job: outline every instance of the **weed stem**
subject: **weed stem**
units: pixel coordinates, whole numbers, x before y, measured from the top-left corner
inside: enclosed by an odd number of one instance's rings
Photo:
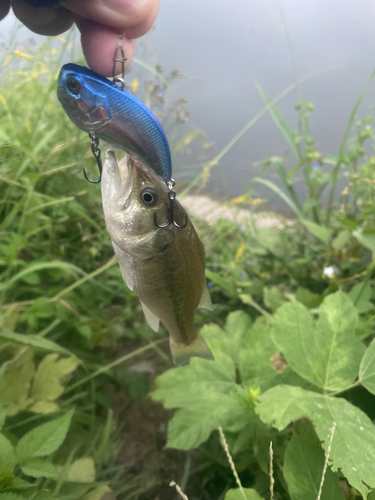
[[[270,482],[270,500],[274,500],[274,486],[275,480],[274,482],[273,467],[273,448],[272,441],[270,441],[269,451],[270,453],[270,468],[269,472]]]
[[[246,500],[246,496],[244,491],[240,480],[232,457],[229,450],[228,444],[225,437],[223,430],[221,426],[218,427],[218,428],[221,438],[223,447],[227,456],[230,465],[237,484],[242,495],[244,499],[245,500]]]
[[[173,487],[173,485],[176,489],[176,490],[183,499],[184,500],[189,500],[188,498],[183,492],[180,487],[175,481],[171,481],[169,485],[169,486]]]
[[[325,461],[322,476],[320,485],[317,498],[316,500],[320,500],[321,498],[322,492],[325,476],[327,470],[329,457],[334,434],[337,423],[334,421],[331,429],[331,433],[328,446],[326,452]]]

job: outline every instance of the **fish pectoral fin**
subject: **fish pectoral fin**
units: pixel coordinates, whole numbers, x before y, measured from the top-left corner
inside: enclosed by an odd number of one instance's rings
[[[212,353],[203,338],[199,333],[196,339],[192,343],[188,344],[173,342],[172,338],[170,338],[170,346],[173,360],[175,365],[179,366],[184,365],[188,363],[191,357],[198,357],[210,360],[214,360],[214,357]]]
[[[131,291],[133,291],[134,286],[133,282],[128,273],[125,267],[122,262],[125,256],[125,254],[119,246],[112,240],[112,243],[119,265],[122,276],[126,284]]]
[[[119,262],[119,265],[122,276],[126,284],[131,291],[133,291],[134,286],[133,282],[127,272],[123,265]]]
[[[209,292],[208,288],[205,284],[203,291],[200,302],[198,306],[198,308],[204,308],[209,310],[213,310],[211,298]]]
[[[157,332],[159,328],[159,320],[150,310],[141,300],[141,305],[147,322],[153,331]]]

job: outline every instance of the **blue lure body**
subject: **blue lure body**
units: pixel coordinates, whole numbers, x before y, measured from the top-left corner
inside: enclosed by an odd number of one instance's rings
[[[87,132],[94,132],[97,137],[113,146],[123,150],[143,164],[166,182],[171,179],[172,171],[171,156],[168,141],[160,124],[156,118],[142,102],[126,90],[118,87],[111,81],[84,67],[74,64],[67,64],[62,67],[59,75],[57,92],[58,98],[68,116],[77,127]]]

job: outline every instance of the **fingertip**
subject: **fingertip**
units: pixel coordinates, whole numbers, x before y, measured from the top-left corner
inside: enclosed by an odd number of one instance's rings
[[[71,12],[62,7],[45,7],[35,8],[30,6],[23,0],[12,0],[12,8],[15,15],[25,26],[35,33],[47,36],[54,36],[62,33],[68,30],[73,25],[73,20]]]
[[[112,76],[113,66],[113,60],[116,48],[119,43],[122,31],[91,21],[80,19],[75,21],[81,33],[81,39],[83,51],[88,65],[92,70],[106,77]],[[134,54],[135,44],[134,40],[130,40],[124,37],[120,40],[127,60],[124,68],[128,67]]]
[[[160,0],[154,0],[154,1],[147,16],[145,17],[143,21],[136,25],[127,29],[126,31],[127,37],[131,39],[140,37],[147,33],[151,28],[156,20],[159,9]]]
[[[10,0],[6,0],[2,2],[0,2],[0,20],[1,20],[6,17],[9,12],[10,8]]]

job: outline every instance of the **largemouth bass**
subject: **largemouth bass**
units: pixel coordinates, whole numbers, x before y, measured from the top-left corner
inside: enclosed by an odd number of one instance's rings
[[[187,226],[180,230],[173,224],[160,228],[156,226],[155,220],[160,226],[168,220],[169,199],[167,186],[149,170],[130,157],[124,158],[118,165],[114,151],[108,150],[104,161],[101,188],[102,192],[102,201],[106,223],[124,280],[128,286],[140,299],[146,319],[153,330],[157,331],[161,321],[169,333],[171,350],[174,362],[178,365],[187,363],[191,356],[195,356],[213,359],[212,353],[194,326],[194,313],[198,307],[212,308],[210,298],[205,280],[204,265],[205,250],[183,208],[176,199],[174,209],[174,219],[182,225],[187,221]]]
[[[94,132],[96,136],[113,146],[123,150],[153,171],[157,175],[167,181],[171,179],[172,169],[170,149],[166,136],[158,120],[142,102],[126,90],[118,87],[111,81],[84,67],[74,64],[67,64],[62,67],[59,75],[57,92],[58,98],[68,116],[77,127],[87,132]]]

